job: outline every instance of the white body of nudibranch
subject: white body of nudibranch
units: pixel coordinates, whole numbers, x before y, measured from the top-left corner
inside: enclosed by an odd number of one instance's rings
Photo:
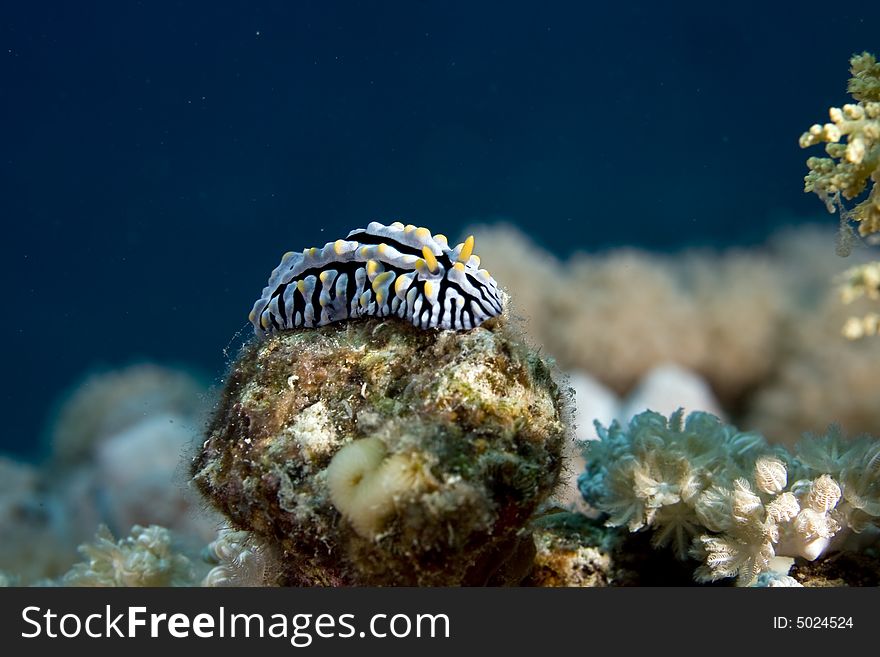
[[[502,313],[505,295],[485,269],[480,269],[480,260],[473,252],[473,236],[451,249],[443,235],[431,235],[430,230],[396,222],[388,226],[373,221],[366,228],[352,231],[347,238],[328,243],[322,248],[312,248],[285,254],[249,315],[258,336],[290,328],[321,326],[337,321],[365,316],[395,316],[411,321],[416,327],[466,330]]]

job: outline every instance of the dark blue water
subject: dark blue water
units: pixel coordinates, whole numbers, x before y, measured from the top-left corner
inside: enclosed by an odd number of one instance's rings
[[[801,192],[805,156],[796,138],[831,105],[846,102],[847,59],[855,51],[880,49],[880,3],[710,3],[325,2],[115,2],[4,2],[0,11],[0,126],[0,206],[4,295],[1,450],[36,454],[49,407],[88,368],[145,358],[189,364],[217,376],[225,364],[222,349],[239,327],[282,252],[332,240],[370,221],[403,219],[454,236],[469,223],[501,217],[516,223],[542,245],[560,253],[625,244],[668,250],[691,244],[757,243],[784,217],[818,215],[821,204]]]

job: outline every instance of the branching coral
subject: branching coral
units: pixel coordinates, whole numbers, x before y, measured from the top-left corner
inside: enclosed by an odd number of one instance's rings
[[[858,222],[859,233],[864,236],[880,232],[880,141],[880,66],[873,55],[866,52],[852,57],[850,61],[852,77],[847,87],[858,104],[847,104],[840,108],[832,107],[829,111],[831,123],[815,124],[800,137],[800,146],[804,148],[821,143],[826,143],[827,158],[811,157],[807,162],[810,171],[805,178],[805,192],[815,192],[825,203],[831,213],[840,208],[844,218]],[[868,196],[850,211],[843,212],[840,196],[852,201],[870,186]],[[846,144],[840,143],[846,136]]]
[[[829,108],[831,123],[813,125],[800,139],[800,146],[804,148],[820,143],[826,143],[827,158],[811,157],[807,162],[810,171],[805,178],[805,192],[815,192],[825,203],[829,212],[840,211],[842,240],[838,244],[838,253],[848,255],[850,251],[848,221],[852,220],[858,223],[858,231],[863,236],[880,237],[880,65],[874,55],[865,52],[850,59],[852,77],[847,88],[857,103]],[[843,274],[840,290],[844,304],[862,296],[877,299],[880,285],[880,262],[852,268]],[[843,327],[843,334],[851,340],[878,334],[880,327],[880,314],[871,312],[864,315],[850,317]],[[867,197],[850,210],[845,209],[840,197],[851,200],[867,191]],[[845,136],[846,143],[840,143]]]
[[[812,561],[830,549],[834,537],[880,527],[880,442],[867,437],[845,441],[834,426],[824,437],[810,436],[800,443],[795,457],[778,447],[773,448],[758,434],[741,432],[704,412],[691,413],[685,421],[680,410],[668,418],[650,411],[634,417],[626,429],[616,422],[607,428],[597,426],[601,441],[589,445],[587,469],[578,483],[586,501],[608,514],[608,526],[627,526],[630,531],[652,529],[654,546],[671,545],[680,560],[692,555],[703,562],[696,572],[696,579],[706,581],[735,576],[739,584],[748,585],[769,568],[776,557],[801,557]],[[789,485],[789,472],[798,478]]]

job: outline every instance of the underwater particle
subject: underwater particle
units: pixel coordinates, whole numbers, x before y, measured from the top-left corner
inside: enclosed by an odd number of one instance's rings
[[[280,583],[310,585],[438,585],[512,583],[526,574],[514,568],[534,549],[525,525],[537,507],[550,496],[558,482],[567,438],[562,396],[546,362],[508,334],[503,325],[464,332],[422,330],[397,318],[369,318],[315,328],[279,332],[248,344],[232,368],[206,440],[193,461],[192,474],[199,489],[237,530],[246,530],[279,555]],[[322,436],[312,442],[303,432],[309,427]]]
[[[258,337],[285,329],[321,326],[347,319],[369,316],[402,318],[421,328],[468,330],[502,314],[506,296],[486,270],[480,268],[480,258],[473,254],[474,240],[472,235],[455,247],[450,247],[443,235],[432,235],[428,229],[396,222],[390,225],[371,222],[366,228],[352,230],[347,238],[329,242],[322,248],[307,248],[301,253],[287,252],[271,274],[267,285],[248,316]]]

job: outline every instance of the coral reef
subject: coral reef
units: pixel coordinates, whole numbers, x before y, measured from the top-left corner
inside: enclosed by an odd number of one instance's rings
[[[784,575],[773,571],[765,571],[758,576],[752,586],[757,588],[786,587],[790,587],[794,588],[803,587],[796,579],[788,575]]]
[[[276,569],[272,553],[256,542],[249,533],[221,528],[212,542],[198,553],[191,538],[157,525],[144,526],[134,525],[127,536],[117,540],[106,526],[101,525],[93,537],[79,546],[78,551],[83,559],[58,577],[23,577],[17,573],[13,575],[0,571],[0,586],[19,585],[89,587],[194,587],[264,586],[274,584],[266,574]]]
[[[679,366],[704,378],[719,406],[712,410],[778,440],[793,444],[803,431],[817,431],[838,421],[851,433],[879,431],[880,415],[871,373],[880,369],[880,346],[877,341],[847,342],[838,335],[849,311],[844,312],[831,283],[839,271],[839,259],[828,246],[830,231],[801,226],[779,232],[762,250],[715,252],[704,250],[689,251],[667,258],[631,250],[592,255],[577,254],[568,262],[559,262],[509,226],[474,229],[499,279],[507,285],[514,316],[523,317],[522,329],[566,370],[587,376],[619,395],[629,396],[653,369],[669,365]],[[859,265],[868,261],[864,249],[850,255]],[[856,300],[852,310],[860,312],[867,299]],[[528,261],[527,275],[517,263]]]
[[[838,423],[850,433],[877,433],[880,429],[880,406],[877,402],[876,387],[876,373],[880,367],[880,342],[875,340],[851,341],[840,338],[840,328],[846,320],[848,312],[829,290],[813,309],[812,313],[804,313],[790,324],[786,343],[779,348],[780,363],[773,375],[756,391],[743,412],[740,422],[743,426],[756,429],[778,441],[793,445],[804,432],[818,431],[832,423]]]
[[[880,558],[875,550],[873,553],[855,552],[838,552],[826,558],[811,562],[803,561],[794,564],[789,576],[802,586],[812,588],[817,587],[867,586],[872,587],[880,586]]]
[[[692,368],[709,382],[716,397],[732,406],[741,403],[746,395],[768,378],[779,364],[780,344],[784,343],[788,322],[794,311],[789,276],[789,261],[779,254],[758,250],[732,250],[720,254],[701,251],[683,254],[671,267],[677,271],[677,278],[685,293],[697,309],[697,329],[704,344],[701,358]],[[679,342],[678,349],[688,349],[688,342]]]
[[[313,329],[286,331],[247,346],[232,368],[206,441],[193,460],[193,477],[203,494],[240,530],[247,530],[278,554],[282,584],[406,584],[413,585],[514,583],[528,571],[534,548],[525,526],[535,509],[549,498],[558,482],[566,436],[563,399],[547,364],[497,324],[463,333],[419,330],[398,319],[369,319]]]
[[[822,436],[804,438],[793,457],[780,447],[770,447],[760,434],[739,431],[707,413],[695,412],[685,418],[680,410],[668,418],[652,411],[635,416],[626,428],[616,421],[608,428],[596,426],[602,440],[590,443],[587,469],[578,482],[586,501],[608,515],[608,526],[626,526],[631,532],[652,529],[652,543],[658,547],[669,546],[680,560],[693,556],[704,562],[695,572],[697,580],[706,581],[735,576],[742,585],[753,583],[762,572],[774,569],[776,557],[800,557],[812,561],[832,548],[832,538],[841,546],[851,533],[863,534],[867,541],[876,541],[880,520],[880,441],[867,437],[845,441],[835,427]],[[789,471],[797,478],[789,485]]]
[[[694,586],[692,563],[677,560],[669,551],[653,549],[645,532],[631,534],[621,530],[604,526],[601,520],[590,518],[578,513],[553,511],[535,519],[532,523],[537,548],[532,571],[523,584],[530,586],[553,587]]]
[[[565,264],[545,253],[511,226],[481,227],[471,229],[483,245],[484,256],[492,261],[494,271],[510,292],[513,314],[525,318],[524,329],[534,341],[544,346],[565,369],[587,372],[619,394],[628,392],[649,370],[671,362],[705,376],[716,394],[729,403],[764,379],[775,365],[775,350],[790,303],[785,278],[775,260],[761,253],[733,252],[721,255],[699,251],[672,259],[630,249],[601,254],[576,254]],[[517,264],[524,261],[530,262],[527,271]]]
[[[701,331],[700,310],[694,300],[682,292],[673,272],[662,259],[631,251],[624,251],[593,258],[576,256],[560,278],[569,280],[566,286],[544,285],[545,292],[555,289],[558,293],[544,312],[552,321],[542,342],[564,366],[584,370],[599,377],[601,381],[620,394],[630,390],[649,369],[672,361],[689,369],[696,369],[708,349],[705,332]],[[646,324],[645,311],[651,308],[660,310]],[[582,289],[583,294],[572,293]]]
[[[201,434],[206,391],[192,376],[184,372],[152,364],[142,364],[89,376],[61,407],[51,430],[53,451],[45,463],[28,465],[0,459],[0,528],[5,536],[12,537],[0,546],[0,568],[13,573],[22,585],[58,577],[76,560],[76,547],[91,537],[100,524],[106,524],[112,533],[126,535],[133,525],[161,525],[174,531],[182,541],[201,546],[215,536],[221,517],[206,511],[194,492],[189,490],[181,468],[181,455]]]
[[[571,510],[591,514],[592,510],[585,505],[577,486],[577,479],[586,466],[584,451],[588,442],[600,438],[595,428],[596,421],[605,426],[615,419],[625,423],[643,410],[652,410],[662,413],[671,413],[680,408],[707,411],[719,416],[724,415],[718,402],[705,382],[696,374],[676,365],[669,364],[657,367],[646,374],[627,398],[621,400],[603,385],[588,375],[577,372],[569,374],[568,381],[573,396],[574,410],[573,440],[568,445],[563,484],[558,488],[555,498],[557,505]]]
[[[99,523],[106,524],[115,533],[125,533],[134,525],[161,525],[204,542],[214,536],[220,518],[200,512],[197,496],[187,493],[185,479],[180,469],[181,456],[191,443],[198,440],[203,428],[207,391],[193,376],[177,369],[144,363],[89,376],[61,407],[52,431],[53,439],[50,463],[52,486],[61,499],[69,502],[69,512],[83,516],[72,525],[82,528],[68,540],[75,545],[85,540]]]

